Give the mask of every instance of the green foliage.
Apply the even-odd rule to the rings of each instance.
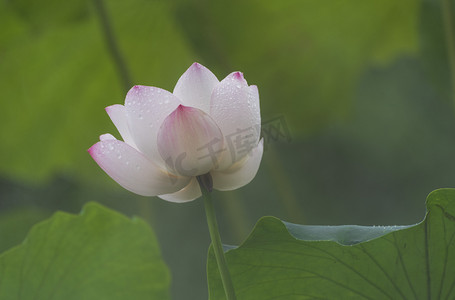
[[[54,0],[37,1],[27,0],[0,2],[0,85],[3,116],[0,120],[0,172],[15,178],[40,180],[63,170],[69,170],[84,177],[102,174],[93,172],[94,165],[85,152],[95,141],[98,134],[116,131],[103,111],[104,106],[124,102],[126,84],[141,84],[159,86],[171,90],[181,73],[195,60],[205,64],[221,78],[235,69],[244,71],[249,82],[259,86],[264,117],[285,114],[295,133],[311,132],[350,112],[353,90],[361,73],[372,63],[385,63],[404,53],[415,53],[417,49],[417,32],[418,0],[395,1],[389,0],[334,2],[296,1],[232,1],[228,3],[208,1],[103,1],[114,41],[124,59],[131,83],[121,82],[123,77],[107,45],[101,19],[92,1],[76,0],[61,2]]]
[[[452,75],[450,74],[448,56],[448,51],[444,25],[444,20],[442,12],[442,1],[428,0],[423,0],[421,4],[420,29],[421,50],[422,62],[426,69],[429,79],[436,88],[442,97],[447,100],[451,99],[451,88],[450,79]],[[452,4],[452,15],[455,15],[455,8]]]
[[[265,116],[280,113],[284,114],[296,133],[308,133],[320,128],[335,120],[346,116],[350,109],[353,92],[359,77],[365,69],[373,63],[382,64],[390,62],[400,55],[417,53],[418,35],[417,29],[419,9],[419,1],[413,0],[397,1],[391,0],[357,1],[314,1],[310,0],[276,1],[235,0],[227,2],[198,1],[183,1],[177,8],[177,19],[199,53],[213,65],[221,67],[225,73],[237,69],[244,71],[249,82],[258,85],[261,96],[261,106]]]
[[[453,299],[455,294],[455,256],[455,189],[441,189],[429,194],[427,201],[427,213],[425,219],[417,225],[404,227],[310,226],[288,224],[270,216],[261,219],[250,236],[241,246],[226,253],[229,266],[237,293],[238,299],[424,299]],[[209,256],[208,269],[210,299],[223,299],[223,291],[212,250]]]
[[[43,220],[48,217],[50,213],[44,210],[39,209],[31,207],[26,207],[24,208],[19,208],[5,212],[0,215],[0,253],[1,253],[8,249],[21,243],[24,239],[31,227],[38,222]]]
[[[26,239],[22,244],[0,255],[0,299],[151,299],[168,299],[169,273],[161,258],[153,232],[145,222],[137,218],[131,220],[96,203],[88,203],[79,215],[58,212],[51,218],[33,227]]]
[[[53,0],[39,1],[0,1],[0,85],[3,115],[0,119],[0,138],[2,142],[0,149],[0,172],[7,173],[12,177],[39,180],[64,169],[75,170],[84,176],[93,176],[93,163],[85,151],[98,140],[98,135],[108,132],[120,137],[104,111],[105,106],[124,102],[126,91],[111,54],[106,44],[99,16],[91,1],[75,1],[61,2]],[[126,58],[127,66],[134,75],[132,84],[145,84],[171,88],[183,71],[191,64],[190,52],[172,22],[168,2],[134,0],[130,1],[106,1],[106,11],[120,51]]]

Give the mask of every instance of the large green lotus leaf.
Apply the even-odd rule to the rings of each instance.
[[[22,244],[3,253],[0,257],[0,299],[47,299],[110,299],[169,299],[169,289],[170,278],[168,270],[161,258],[160,252],[153,231],[143,220],[137,218],[129,219],[122,215],[95,203],[88,203],[79,215],[57,212],[53,217],[34,226]]]
[[[257,84],[261,95],[261,106],[264,116],[273,116],[279,113],[284,114],[296,133],[311,132],[330,122],[346,115],[349,111],[354,89],[361,74],[370,64],[383,64],[391,61],[399,55],[415,54],[418,46],[418,34],[417,30],[419,2],[415,0],[331,1],[298,0],[284,1],[235,0],[226,2],[194,0],[196,1],[181,1],[181,5],[176,8],[176,19],[189,37],[196,50],[206,59],[224,71],[219,74],[237,69],[245,72],[247,80],[252,84]]]
[[[455,299],[455,215],[455,189],[441,189],[433,192],[428,196],[426,218],[420,223],[413,226],[381,226],[377,227],[347,226],[310,226],[289,224],[272,217],[266,217],[260,220],[247,240],[240,247],[227,251],[226,256],[237,294],[238,299],[436,299]],[[222,286],[213,254],[210,250],[208,262],[208,275],[210,299],[224,299]]]
[[[107,44],[100,16],[92,1],[76,0],[65,2],[50,0],[37,2],[30,0],[15,1],[1,1],[0,9],[0,83],[2,110],[0,121],[0,173],[6,173],[9,177],[41,180],[54,173],[71,170],[86,177],[99,173],[93,172],[95,165],[85,150],[96,142],[99,134],[110,132],[120,137],[104,111],[105,106],[124,102],[128,84],[123,80]],[[114,38],[129,70],[131,84],[141,84],[170,87],[177,81],[178,77],[191,63],[188,47],[173,24],[168,1],[103,1],[106,15]]]

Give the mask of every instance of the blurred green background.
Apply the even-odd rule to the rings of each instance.
[[[180,75],[195,61],[202,63],[221,79],[234,70],[243,71],[248,82],[259,87],[263,122],[281,116],[290,130],[289,138],[269,139],[260,170],[253,182],[237,191],[214,193],[224,244],[241,244],[261,215],[273,215],[290,222],[305,224],[346,224],[379,225],[416,223],[423,218],[425,196],[435,188],[455,186],[455,111],[450,90],[450,78],[440,3],[432,0],[268,1],[251,0],[211,1],[77,0],[63,1],[1,0],[0,6],[0,251],[5,250],[21,242],[31,225],[59,210],[78,213],[85,202],[96,201],[129,215],[138,215],[150,222],[157,233],[163,254],[172,274],[172,294],[174,299],[207,299],[205,267],[209,238],[201,199],[185,204],[168,203],[157,198],[140,197],[123,190],[96,165],[86,151],[105,132],[120,136],[104,111],[105,106],[123,102],[127,89],[134,84],[152,85],[172,90]]]

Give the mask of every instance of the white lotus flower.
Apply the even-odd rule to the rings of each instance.
[[[258,91],[255,85],[248,86],[241,72],[233,72],[220,82],[212,72],[198,63],[194,63],[179,79],[172,93],[156,87],[135,86],[127,93],[125,105],[113,105],[106,108],[107,113],[117,128],[124,141],[117,140],[110,134],[101,135],[100,140],[88,150],[91,156],[106,173],[124,188],[134,193],[145,196],[158,196],[166,201],[179,202],[191,201],[202,195],[196,176],[210,173],[213,180],[213,188],[220,190],[232,190],[244,186],[254,178],[259,167],[263,152],[263,141],[260,137],[260,126],[261,122]]]

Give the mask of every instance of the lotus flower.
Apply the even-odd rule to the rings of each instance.
[[[196,176],[210,174],[213,181],[213,188],[220,190],[232,190],[244,186],[254,178],[259,167],[263,152],[263,139],[260,140],[261,123],[258,91],[256,86],[248,85],[241,72],[233,72],[220,82],[210,70],[195,62],[179,79],[172,93],[159,88],[137,85],[130,89],[126,96],[125,105],[114,105],[107,107],[106,111],[122,137],[123,141],[117,139],[110,134],[101,135],[100,140],[88,150],[91,156],[106,173],[124,188],[134,193],[145,196],[158,196],[166,201],[181,202],[193,200],[202,195]]]

